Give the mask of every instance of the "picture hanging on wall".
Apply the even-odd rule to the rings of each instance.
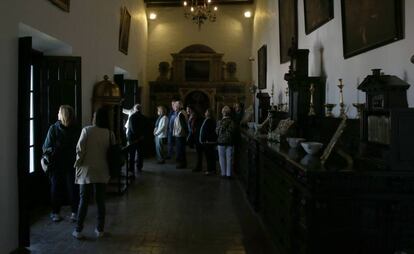
[[[258,50],[258,89],[266,89],[267,85],[266,83],[267,73],[267,47],[268,46],[264,45]]]
[[[297,26],[297,0],[279,0],[279,28],[280,50],[280,63],[287,63],[290,59],[288,53],[289,49],[292,47],[292,41],[294,41],[297,45],[298,24]]]
[[[70,0],[48,0],[58,7],[63,10],[67,12],[71,11],[70,10]]]
[[[131,20],[131,16],[126,7],[123,7],[121,10],[120,30],[119,33],[119,51],[120,51],[126,55],[128,54],[129,35]]]
[[[333,0],[304,0],[305,25],[305,34],[309,34],[329,21],[333,18]]]
[[[403,15],[403,9],[402,0],[383,0],[379,1],[375,0],[342,0],[342,18],[343,46],[344,58],[348,58],[379,47],[401,39],[403,38],[403,27],[402,23]]]

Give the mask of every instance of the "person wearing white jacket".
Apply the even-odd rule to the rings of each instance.
[[[168,118],[166,115],[166,108],[163,106],[159,106],[158,105],[157,110],[158,117],[156,121],[154,130],[153,135],[154,133],[154,140],[155,142],[157,159],[159,164],[164,164],[165,162],[166,155],[164,150],[164,144],[166,143],[168,126]]]
[[[115,144],[116,140],[114,133],[109,128],[108,108],[100,108],[95,112],[92,126],[87,126],[83,128],[76,149],[77,157],[75,163],[76,172],[75,179],[75,183],[79,185],[80,193],[80,200],[77,215],[77,224],[75,229],[72,234],[75,238],[80,239],[84,238],[82,233],[84,221],[87,214],[89,200],[91,199],[94,193],[97,209],[97,224],[95,229],[95,233],[98,238],[104,235],[105,213],[105,192],[106,184],[110,181],[109,169],[107,161],[107,151],[111,144]]]

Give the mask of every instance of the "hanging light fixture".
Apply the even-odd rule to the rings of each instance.
[[[194,23],[198,25],[199,29],[200,29],[202,24],[207,21],[214,22],[216,21],[216,13],[218,9],[217,5],[212,7],[211,0],[187,0],[183,2],[184,10],[184,15],[187,19],[191,19]]]

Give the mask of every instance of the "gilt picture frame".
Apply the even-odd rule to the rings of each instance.
[[[288,62],[290,58],[288,54],[289,49],[293,46],[297,46],[298,36],[298,24],[297,19],[298,21],[297,10],[297,0],[279,0],[279,30],[280,52],[280,64]],[[296,44],[294,45],[292,44],[292,40]]]
[[[379,1],[375,0],[341,0],[343,43],[343,53],[345,59],[362,53],[385,45],[399,40],[403,39],[404,35],[403,30],[403,5],[402,0],[383,0]]]
[[[131,22],[131,15],[125,6],[121,10],[120,28],[119,33],[119,51],[120,51],[126,55],[128,54],[129,39],[129,35]]]
[[[266,89],[267,85],[266,83],[267,77],[267,45],[263,45],[258,51],[258,88],[259,90]]]
[[[333,0],[304,0],[305,32],[307,34],[309,34],[317,29],[334,18],[333,4]]]
[[[48,0],[52,3],[64,11],[69,12],[70,12],[70,0]]]

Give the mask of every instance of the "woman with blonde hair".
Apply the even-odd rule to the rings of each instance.
[[[157,110],[158,117],[156,121],[154,131],[153,131],[156,150],[157,159],[159,164],[164,164],[166,156],[164,147],[167,142],[168,118],[166,115],[166,108],[163,106],[159,106],[158,105]]]
[[[75,116],[74,109],[68,105],[61,105],[58,114],[58,121],[52,125],[50,127],[43,145],[43,154],[49,154],[50,161],[52,162],[48,175],[51,183],[51,198],[52,210],[51,217],[52,221],[57,222],[61,221],[60,210],[65,198],[65,193],[66,193],[70,202],[72,212],[70,218],[73,223],[76,219],[76,215],[79,198],[79,192],[77,187],[75,184],[75,170],[73,166],[76,158],[75,150],[77,141],[79,137],[79,129],[75,122]]]

